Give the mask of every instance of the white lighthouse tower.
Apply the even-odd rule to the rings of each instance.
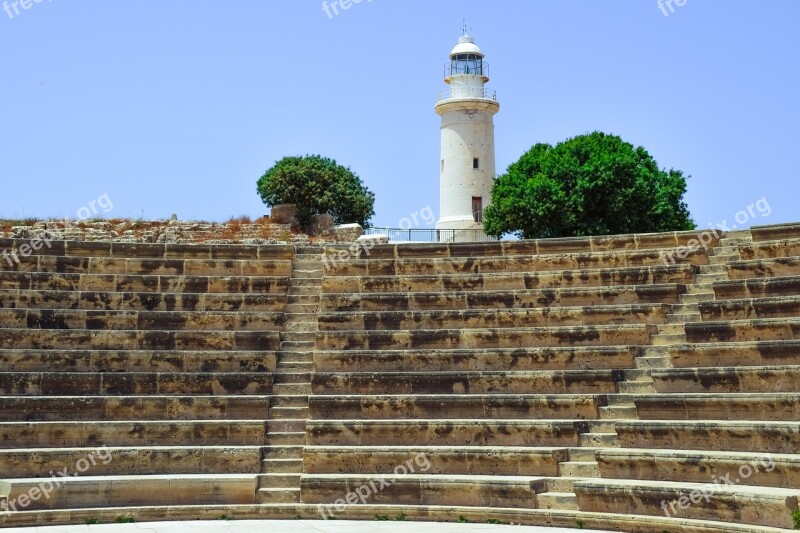
[[[483,230],[483,211],[490,202],[495,173],[494,125],[493,118],[500,108],[494,92],[487,89],[485,85],[489,80],[489,65],[484,60],[484,55],[472,37],[468,35],[465,23],[464,34],[450,54],[450,61],[445,67],[445,82],[450,85],[449,89],[441,92],[435,110],[442,117],[441,136],[440,189],[440,219],[436,225],[436,230]],[[454,241],[470,239],[465,231],[460,237],[458,231],[441,231],[439,240]]]

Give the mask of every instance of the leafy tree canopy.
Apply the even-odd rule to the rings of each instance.
[[[298,219],[301,225],[307,227],[313,215],[327,213],[333,215],[337,223],[357,223],[366,228],[374,214],[375,196],[349,168],[339,165],[335,160],[318,155],[286,157],[279,161],[258,180],[257,187],[258,193],[268,208],[281,204],[295,204],[298,209]]]
[[[660,169],[651,155],[642,147],[636,148],[619,137],[598,132],[572,138],[557,145],[537,144],[507,169],[507,173],[497,178],[492,193],[492,204],[485,210],[484,227],[487,234],[497,236],[511,234],[527,239],[693,230],[695,226],[683,198],[686,192],[686,178],[681,171]]]

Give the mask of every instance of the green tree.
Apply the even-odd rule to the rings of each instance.
[[[269,208],[280,204],[295,204],[298,209],[298,219],[303,228],[308,225],[313,215],[327,213],[332,215],[338,223],[356,223],[368,228],[370,220],[374,215],[375,196],[349,168],[339,165],[335,160],[316,155],[301,157],[286,157],[280,160],[259,179],[257,185],[258,194]]]
[[[557,145],[537,144],[507,169],[507,173],[497,178],[492,191],[492,204],[485,210],[484,227],[487,234],[499,237],[508,233],[528,239],[692,230],[695,226],[683,198],[686,192],[686,178],[681,171],[660,169],[651,155],[642,147],[635,148],[617,136],[596,132],[572,138]]]

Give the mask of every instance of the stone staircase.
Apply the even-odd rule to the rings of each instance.
[[[13,502],[56,468],[75,464],[102,442],[114,459],[69,482],[51,503],[0,518],[2,525],[51,524],[134,516],[139,520],[218,518],[319,518],[318,505],[331,505],[384,475],[391,485],[369,494],[368,502],[336,511],[336,518],[374,519],[376,515],[441,520],[493,521],[642,532],[776,532],[788,527],[800,487],[800,427],[800,225],[732,233],[672,265],[664,265],[658,255],[694,237],[688,233],[495,243],[378,246],[325,272],[323,252],[342,253],[346,248],[149,245],[65,243],[14,268],[0,268],[0,482],[0,503],[8,490]],[[665,517],[659,502],[677,500],[711,481],[709,476],[734,471],[768,453],[776,465],[677,516]],[[405,476],[396,469],[425,453],[431,469]]]
[[[309,397],[311,393],[311,377],[313,370],[313,358],[316,342],[317,323],[323,275],[322,248],[301,247],[296,249],[292,264],[292,274],[287,301],[285,327],[277,357],[274,390],[275,394],[270,404],[267,436],[270,444],[262,450],[262,473],[259,478],[257,502],[267,504],[300,503],[300,477],[303,472],[303,452],[306,442],[305,426],[309,413]]]

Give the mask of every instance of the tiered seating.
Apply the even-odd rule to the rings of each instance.
[[[591,448],[614,434],[597,432],[614,421],[601,420],[601,412],[624,380],[638,376],[636,360],[685,291],[685,285],[694,282],[698,266],[710,262],[704,249],[692,251],[683,262],[665,267],[661,252],[684,244],[697,235],[670,235],[475,244],[382,246],[367,250],[327,271],[323,289],[301,491],[303,503],[328,506],[382,474],[390,485],[370,494],[368,505],[397,504],[405,512],[420,508],[428,516],[448,517],[448,510],[436,515],[436,506],[535,509],[557,508],[578,511],[574,493],[570,495],[573,480],[592,475],[580,447]],[[429,463],[424,472],[413,460],[424,454]]]
[[[618,421],[616,427],[622,449],[597,451],[601,480],[580,481],[575,486],[581,510],[665,516],[662,502],[676,502],[715,481],[722,482],[711,497],[670,507],[671,516],[786,528],[792,528],[792,512],[797,510],[797,498],[800,493],[800,424],[797,417],[800,412],[800,336],[800,226],[753,229],[754,242],[731,241],[737,256],[723,265],[731,281],[714,281],[712,299],[697,304],[701,321],[685,324],[686,343],[667,347],[674,368],[654,369],[652,374],[657,394],[638,395],[635,400],[639,420]],[[782,240],[771,240],[778,232]]]
[[[0,263],[0,477],[11,485],[7,504],[17,520],[41,510],[253,504],[267,438],[277,350],[283,325],[294,248],[283,246],[136,245],[129,244],[53,242],[33,255]],[[31,498],[32,491],[56,472],[66,472],[48,498]],[[0,239],[0,249],[16,250],[25,242]]]

